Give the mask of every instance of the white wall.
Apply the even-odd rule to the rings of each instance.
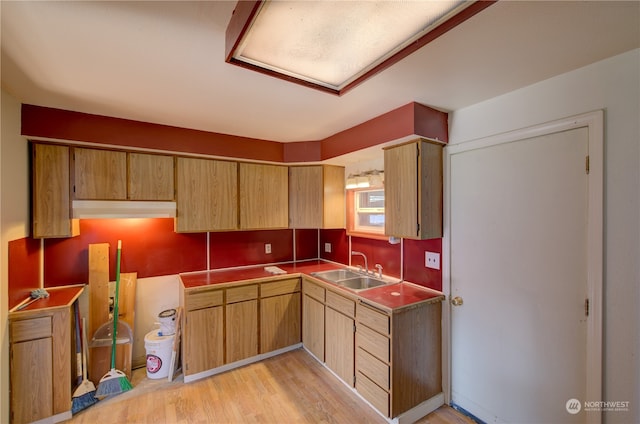
[[[1,90],[1,101],[0,118],[1,124],[0,147],[0,228],[1,232],[0,245],[0,294],[0,338],[1,342],[0,351],[0,422],[9,422],[9,339],[7,318],[8,312],[8,241],[26,237],[29,232],[29,193],[28,144],[24,138],[20,136],[21,116],[21,106],[19,102],[5,92]]]
[[[640,202],[640,51],[638,49],[462,109],[450,114],[450,144],[455,144],[601,109],[605,110],[604,243],[604,300],[603,401],[630,401],[630,412],[609,412],[604,414],[604,423],[640,423],[640,307]]]

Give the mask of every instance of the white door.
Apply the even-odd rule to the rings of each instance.
[[[586,400],[587,334],[585,303],[587,296],[587,218],[588,182],[585,161],[588,151],[588,128],[579,128],[457,153],[450,156],[450,298],[460,297],[463,303],[451,308],[451,398],[453,403],[486,422],[537,423],[569,423],[586,421],[585,410],[570,415],[566,402],[571,399]]]

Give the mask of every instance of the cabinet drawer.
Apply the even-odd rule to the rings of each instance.
[[[363,325],[357,325],[356,332],[356,346],[361,348],[368,352],[379,359],[388,363],[390,360],[390,351],[389,346],[390,342],[387,337],[376,332]]]
[[[390,334],[389,333],[389,317],[386,313],[380,312],[369,307],[359,302],[357,309],[357,321],[366,325],[372,329],[386,335]]]
[[[356,348],[356,370],[365,375],[378,385],[386,390],[390,390],[390,373],[389,366],[385,363],[379,360],[361,348]]]
[[[226,289],[226,303],[232,303],[249,300],[257,299],[258,295],[258,286],[254,284],[246,286],[234,287]]]
[[[294,279],[289,279],[265,283],[261,284],[261,297],[269,297],[284,294],[292,293],[300,291],[300,281],[299,277]]]
[[[331,291],[327,291],[326,296],[326,305],[350,317],[354,317],[355,313],[355,301],[352,300],[339,295]]]
[[[322,287],[312,282],[303,279],[303,289],[305,294],[321,302],[325,303],[325,292],[326,290]]]
[[[17,342],[41,338],[50,337],[52,336],[52,322],[50,316],[43,317],[23,320],[15,321],[11,321],[11,342]]]
[[[378,386],[359,371],[356,376],[356,390],[368,401],[385,416],[389,417],[389,393]]]
[[[214,306],[218,306],[223,304],[223,290],[213,290],[207,291],[187,294],[185,298],[185,309],[188,311],[200,309]]]

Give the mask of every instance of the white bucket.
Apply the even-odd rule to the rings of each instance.
[[[147,377],[150,379],[156,379],[167,378],[169,371],[172,354],[174,335],[164,336],[158,335],[158,330],[154,330],[148,333],[147,333],[144,339],[146,352],[146,361]]]
[[[176,318],[176,309],[169,309],[159,313],[158,318],[158,323],[160,326],[160,334],[164,336],[175,334]]]

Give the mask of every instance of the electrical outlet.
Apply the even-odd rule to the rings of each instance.
[[[270,243],[266,243],[265,246],[265,254],[271,254],[272,252],[271,245]]]
[[[332,249],[331,251],[331,243],[325,243],[324,246],[324,252],[327,253],[331,253]]]
[[[428,268],[439,270],[440,268],[440,255],[439,253],[429,252],[425,252],[425,267]]]

